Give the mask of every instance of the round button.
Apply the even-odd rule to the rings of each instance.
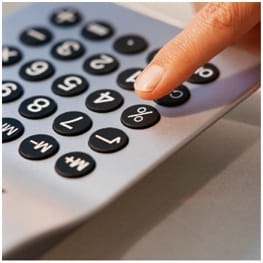
[[[60,96],[69,97],[78,95],[84,92],[88,89],[89,85],[89,84],[85,78],[79,75],[71,74],[67,74],[69,75],[64,75],[58,78],[53,82],[52,87],[52,91],[56,94]]]
[[[124,101],[122,96],[117,92],[113,90],[107,89],[102,89],[104,90],[99,90],[92,93],[88,96],[86,100],[86,104],[87,108],[93,111],[103,113],[112,111],[117,109],[122,106],[123,102]]]
[[[85,49],[84,47],[79,41],[71,39],[67,39],[69,40],[65,40],[61,41],[54,45],[51,51],[51,54],[56,58],[62,60],[72,60],[76,59],[80,57],[85,53]]]
[[[20,70],[20,76],[26,80],[31,81],[38,81],[46,79],[50,77],[54,74],[55,70],[51,63],[45,60],[33,60],[24,64]]]
[[[196,70],[194,74],[188,79],[188,82],[196,84],[205,84],[211,82],[215,80],[219,77],[219,70],[212,64],[210,63],[208,63],[204,65]]]
[[[148,128],[156,124],[160,119],[160,115],[158,111],[154,108],[148,105],[144,105],[140,104],[142,105],[135,105],[128,108],[122,113],[121,118],[121,122],[127,127],[134,129],[141,129]]]
[[[5,103],[11,102],[16,100],[20,98],[23,94],[23,89],[21,85],[16,82],[12,81],[3,81],[2,84],[2,102]]]
[[[125,147],[128,143],[128,137],[124,132],[119,129],[113,128],[105,128],[98,130],[92,134],[90,138],[88,143],[91,148],[95,151],[103,153],[110,153],[118,151]]]
[[[90,40],[94,40],[98,41],[99,40],[103,40],[108,38],[112,36],[114,31],[112,26],[109,24],[105,22],[101,21],[91,21],[84,26],[82,30],[82,34],[85,38]]]
[[[128,69],[120,73],[117,79],[117,82],[120,87],[127,90],[134,90],[134,84],[137,78],[141,73],[144,70],[140,68],[130,68],[132,69]]]
[[[22,123],[16,119],[12,118],[2,118],[2,141],[3,143],[12,141],[20,137],[24,132],[24,127]]]
[[[145,39],[137,35],[126,35],[117,39],[114,44],[114,49],[118,52],[124,54],[134,54],[139,53],[145,50],[148,46],[148,44]]]
[[[146,63],[150,63],[154,57],[158,52],[160,49],[156,49],[152,51],[152,53],[151,51],[147,57],[146,61],[148,62]]]
[[[89,73],[92,74],[97,75],[101,75],[108,74],[114,71],[118,68],[119,64],[119,63],[116,58],[108,54],[97,54],[87,59],[84,64],[84,70]]]
[[[17,48],[13,46],[9,46],[5,45],[2,48],[2,65],[4,66],[8,66],[13,65],[17,63],[22,59],[22,55],[21,51]]]
[[[20,40],[26,45],[31,46],[41,46],[51,41],[53,37],[51,32],[47,29],[42,27],[31,27],[22,32],[20,36]]]
[[[189,100],[191,95],[189,89],[186,87],[182,85],[172,91],[171,93],[164,97],[155,101],[157,104],[168,107],[172,107],[179,106],[183,104]]]
[[[19,108],[19,113],[24,117],[30,119],[39,119],[44,118],[49,116],[56,111],[57,107],[56,102],[52,99],[48,97],[44,96],[35,96],[27,99],[22,102]]]
[[[48,135],[42,134],[36,134],[38,135],[34,135],[27,138],[22,141],[19,147],[19,151],[20,155],[27,159],[34,160],[40,160],[48,158],[54,155],[58,152],[59,148],[59,145],[57,141],[52,137]]]
[[[54,120],[53,125],[53,129],[58,133],[65,136],[72,136],[79,135],[84,133],[90,129],[92,125],[92,122],[90,118],[84,113],[76,111],[70,111],[72,112],[67,112],[60,115]]]
[[[89,155],[85,153],[81,152],[69,152],[60,157],[57,161],[55,165],[55,171],[60,175],[67,178],[76,178],[81,177],[87,175],[93,171],[96,165],[94,159]]]
[[[55,25],[63,27],[68,27],[73,26],[77,24],[81,21],[81,17],[80,13],[76,10],[72,8],[64,8],[56,11],[51,15],[51,22]]]

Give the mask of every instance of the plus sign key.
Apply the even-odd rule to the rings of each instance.
[[[17,48],[13,46],[9,46],[5,45],[2,48],[2,65],[4,66],[8,66],[13,65],[17,63],[22,59],[22,55],[21,51]]]
[[[94,169],[96,164],[95,163],[94,159],[89,155],[85,153],[81,152],[71,152],[65,154],[58,159],[55,165],[55,169],[58,174],[64,177],[71,178],[76,178],[84,176],[90,173]]]
[[[122,113],[121,117],[121,121],[126,127],[134,129],[143,129],[148,128],[156,124],[160,119],[160,115],[158,111],[153,107],[149,105],[145,105],[141,104],[139,105],[135,105],[128,108]]]

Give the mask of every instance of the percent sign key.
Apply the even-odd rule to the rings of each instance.
[[[133,129],[141,129],[148,128],[156,124],[160,119],[160,115],[158,111],[153,107],[149,105],[145,105],[141,104],[139,105],[134,105],[126,109],[122,114],[121,118],[121,122],[126,126]]]

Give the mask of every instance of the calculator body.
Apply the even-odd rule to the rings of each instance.
[[[3,144],[3,252],[7,257],[21,247],[28,247],[54,233],[63,233],[75,227],[113,200],[157,166],[166,158],[180,149],[253,92],[259,86],[260,74],[260,62],[258,57],[236,48],[229,48],[210,61],[220,70],[220,77],[215,81],[204,85],[185,82],[191,93],[191,97],[188,102],[178,107],[163,107],[154,102],[141,100],[132,91],[121,89],[116,82],[119,73],[123,70],[135,67],[145,68],[147,56],[152,50],[159,48],[167,41],[179,33],[181,29],[114,4],[106,3],[35,3],[4,19],[3,24],[3,43],[15,45],[21,49],[23,56],[22,61],[11,67],[3,68],[3,80],[10,79],[18,82],[24,87],[24,94],[20,99],[3,105],[3,117],[13,117],[21,121],[25,128],[24,134],[16,140]],[[91,155],[97,163],[94,171],[88,175],[78,178],[65,178],[57,174],[54,167],[56,161],[61,155],[72,151],[83,151]],[[33,161],[22,158],[18,151],[19,144],[29,135],[44,133],[55,137],[59,144],[58,153],[44,160]],[[93,151],[88,144],[89,136],[95,131],[107,127],[115,127],[125,132],[129,139],[128,146],[117,152],[106,154]],[[69,110],[85,112],[92,120],[92,129],[78,136],[67,137],[57,134],[51,127],[55,117]],[[150,105],[157,109],[161,117],[157,124],[147,129],[131,129],[123,125],[120,119],[122,112],[128,107],[137,104]],[[105,88],[110,88],[119,92],[124,97],[124,105],[115,111],[104,113],[89,111],[85,105],[85,99],[91,92]],[[40,94],[54,98],[58,107],[54,114],[46,118],[35,120],[25,118],[19,114],[18,108],[22,101],[29,97]],[[74,73],[84,76],[89,81],[89,88],[83,94],[72,97],[61,97],[52,93],[51,87],[54,79],[62,75]],[[114,55],[119,61],[119,69],[110,74],[102,76],[91,75],[82,70],[85,58],[100,52],[104,52]],[[32,82],[21,79],[18,72],[23,63],[39,58],[51,61],[55,68],[55,75],[47,80]],[[71,61],[58,61],[51,56],[50,49],[58,41],[65,38],[77,39],[85,46],[86,52],[81,58]],[[145,51],[134,55],[125,55],[116,53],[112,46],[115,39],[128,33],[135,33],[147,39],[149,45]],[[22,44],[18,37],[21,31],[32,25],[39,25],[50,28],[54,36],[52,43],[39,47],[29,47]],[[115,31],[111,38],[99,42],[86,40],[80,34],[81,29],[88,20],[103,20],[112,24]],[[50,16],[55,9],[71,5],[82,13],[83,21],[78,25],[67,29],[55,27],[50,21]]]

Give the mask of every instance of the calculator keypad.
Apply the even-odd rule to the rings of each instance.
[[[9,45],[4,45],[2,48],[2,65],[4,66],[8,66],[13,65],[17,63],[22,59],[22,55],[21,51],[17,48],[13,46]]]
[[[55,69],[51,63],[45,60],[38,59],[40,60],[35,60],[28,62],[22,66],[19,73],[22,78],[29,81],[37,81],[44,80],[50,77],[55,73]]]
[[[64,75],[58,78],[53,82],[52,87],[52,91],[56,94],[60,96],[66,97],[70,97],[78,95],[84,92],[88,89],[89,85],[88,81],[83,77],[79,75],[73,74],[67,74],[69,75]]]
[[[158,52],[160,49],[156,49],[152,51],[151,51],[148,55],[146,59],[147,63],[150,63],[155,56]]]
[[[143,129],[148,128],[156,124],[160,119],[160,115],[158,111],[153,107],[149,105],[145,105],[141,104],[139,105],[135,105],[128,108],[122,113],[121,117],[121,121],[126,127],[134,129]]]
[[[122,106],[122,105],[124,101],[123,97],[116,91],[108,89],[102,89],[104,90],[99,90],[92,93],[88,96],[86,100],[86,104],[87,108],[91,110],[91,111],[103,113],[109,112],[117,109]]]
[[[122,69],[113,76],[115,83],[105,81],[103,86],[94,87],[94,78],[108,79],[108,74],[116,72],[120,66],[119,59],[132,59],[142,56],[148,64],[160,49],[152,49],[148,54],[144,53],[149,45],[147,39],[137,34],[118,35],[114,40],[110,39],[119,32],[117,26],[103,20],[87,20],[77,30],[79,37],[61,39],[57,38],[56,43],[49,45],[55,36],[55,30],[70,32],[71,27],[79,25],[82,20],[81,12],[73,8],[61,8],[50,15],[50,23],[58,27],[53,30],[47,27],[35,26],[27,28],[19,35],[21,44],[36,48],[45,45],[48,49],[50,60],[42,59],[40,51],[38,57],[33,60],[25,62],[19,69],[19,73],[22,79],[33,82],[37,87],[37,82],[51,78],[56,73],[51,61],[60,60],[59,64],[66,62],[65,66],[78,59],[80,60],[79,68],[74,68],[65,75],[57,76],[53,79],[49,88],[52,92],[50,96],[41,95],[41,89],[38,96],[27,97],[19,106],[18,111],[22,117],[34,120],[49,117],[57,111],[57,104],[52,96],[68,97],[56,99],[68,101],[68,111],[61,113],[54,118],[52,126],[53,130],[57,136],[54,138],[47,134],[35,134],[23,140],[18,149],[21,156],[30,160],[40,160],[48,158],[56,154],[59,149],[59,144],[56,139],[62,136],[78,136],[92,131],[86,140],[87,148],[99,154],[113,153],[124,149],[129,143],[128,135],[123,131],[114,127],[103,128],[93,131],[93,124],[96,128],[96,120],[89,117],[89,110],[92,116],[99,116],[122,108],[124,103],[123,94],[128,91],[134,91],[134,83],[143,70],[144,65],[137,65]],[[96,166],[95,160],[86,152],[73,151],[62,155],[57,160],[54,167],[57,174],[67,178],[77,178],[90,174]],[[122,114],[117,121],[122,124],[124,129],[144,129],[152,127],[160,121],[161,117],[157,109],[147,104],[137,104],[121,110]],[[155,101],[156,106],[173,107],[179,106],[187,102],[191,96],[190,90],[182,84],[165,97]],[[24,126],[19,120],[12,118],[2,118],[2,134],[3,142],[13,141],[24,134]],[[27,87],[9,79],[2,82],[2,103],[10,103],[21,98]],[[212,63],[207,63],[193,74],[187,81],[196,84],[203,84],[216,80],[220,74],[218,70]],[[22,52],[16,47],[6,44],[2,48],[2,66],[14,65],[23,59]],[[85,93],[90,87],[91,91],[82,100],[82,106],[85,105],[87,112],[76,111],[70,111],[71,103],[70,98]],[[104,53],[103,45],[100,52],[84,57],[85,53],[90,53],[89,46],[98,43],[98,47],[104,42],[110,46],[110,53]],[[81,70],[80,74],[75,74],[76,70]]]
[[[60,157],[57,161],[55,165],[55,169],[58,174],[64,177],[69,178],[78,178],[87,175],[92,172],[95,167],[96,164],[93,158],[89,155],[85,153],[81,152],[69,152]]]
[[[22,86],[18,83],[14,81],[3,81],[2,84],[2,102],[5,103],[11,102],[16,100],[20,98],[23,94],[23,90]]]
[[[20,36],[20,40],[21,40],[23,44],[30,46],[41,46],[46,44],[51,41],[53,37],[51,32],[47,29],[43,27],[31,27],[22,32],[22,33]]]
[[[77,111],[70,111],[72,112],[67,112],[62,114],[57,117],[56,118],[53,123],[53,128],[58,134],[66,136],[73,136],[82,134],[86,132],[90,129],[92,125],[92,121],[87,114]]]
[[[80,13],[76,10],[72,8],[64,8],[56,11],[52,14],[50,19],[53,24],[57,26],[64,27],[69,27],[73,26],[77,24],[81,21],[81,17]]]
[[[110,24],[103,21],[92,21],[88,23],[83,27],[82,32],[81,32],[83,37],[89,40],[99,41],[100,40],[104,40],[112,36],[114,32],[114,30],[112,26]]]
[[[34,160],[42,160],[50,157],[54,155],[58,152],[59,148],[59,146],[58,142],[54,138],[49,135],[43,134],[36,134],[38,135],[33,135],[23,140],[19,147],[19,152],[21,156],[27,159]]]
[[[103,53],[99,54],[92,56],[85,61],[84,66],[84,70],[88,73],[96,75],[103,75],[108,74],[114,71],[119,67],[119,63],[117,59],[113,56],[109,54],[108,54]]]
[[[172,91],[172,92],[160,99],[155,101],[157,104],[168,107],[172,107],[179,106],[187,102],[190,98],[190,93],[189,89],[185,86],[181,85]]]
[[[24,132],[24,127],[22,123],[16,119],[14,118],[3,118],[2,121],[2,141],[3,143],[8,142],[15,140],[21,136]]]
[[[114,49],[118,52],[122,54],[136,54],[141,52],[145,50],[148,46],[148,44],[146,40],[140,36],[136,35],[126,35],[117,39],[114,44]]]
[[[194,74],[188,79],[188,82],[196,84],[204,84],[209,83],[215,80],[219,77],[219,70],[213,64],[209,63],[206,64],[196,70]]]
[[[72,60],[76,59],[80,57],[85,53],[85,49],[84,47],[79,41],[71,39],[67,39],[59,42],[56,44],[54,46],[51,51],[51,53],[56,59],[63,60]]]
[[[57,105],[55,101],[49,97],[45,96],[35,96],[27,99],[22,102],[19,108],[19,113],[24,117],[30,119],[41,119],[49,116],[55,112],[57,108]]]
[[[94,151],[102,153],[112,153],[120,150],[125,147],[128,143],[128,137],[124,132],[119,129],[115,128],[104,128],[94,132],[90,137],[88,144]]]
[[[137,78],[141,73],[144,70],[141,68],[131,68],[133,69],[129,69],[125,70],[119,74],[118,79],[117,77],[117,82],[120,87],[127,90],[134,90],[134,84]]]

